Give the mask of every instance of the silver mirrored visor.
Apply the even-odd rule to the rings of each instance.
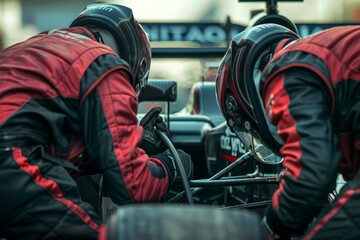
[[[245,129],[240,127],[234,127],[233,129],[235,133],[237,136],[245,146],[259,162],[266,164],[272,165],[279,164],[283,161],[283,158],[275,154],[269,149],[266,146],[263,142],[261,138],[255,136],[259,136],[259,135],[256,131],[253,135]],[[254,131],[256,130],[252,130],[250,131]]]

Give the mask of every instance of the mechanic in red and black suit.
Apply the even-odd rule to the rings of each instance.
[[[360,59],[360,26],[347,26],[329,29],[308,37],[300,39],[298,35],[282,26],[274,24],[264,24],[250,28],[234,37],[229,50],[222,61],[216,81],[218,102],[230,126],[240,137],[247,133],[283,159],[284,172],[278,189],[272,198],[272,205],[268,207],[262,222],[271,239],[288,239],[294,236],[299,236],[303,239],[360,239]],[[336,187],[337,178],[340,172],[347,182],[334,201],[329,201],[328,197]]]
[[[99,228],[101,222],[91,205],[81,200],[74,178],[82,174],[102,173],[110,190],[112,200],[117,204],[159,201],[168,190],[170,185],[178,181],[178,175],[168,151],[164,152],[164,145],[155,134],[155,126],[168,133],[167,127],[162,121],[159,108],[152,109],[141,121],[139,126],[136,114],[138,105],[137,97],[147,82],[151,59],[151,51],[148,38],[142,27],[134,18],[131,9],[117,4],[90,4],[83,12],[78,15],[69,28],[57,29],[41,33],[6,49],[0,53],[0,194],[0,236],[9,239],[97,239]],[[189,177],[192,164],[190,156],[178,149]]]

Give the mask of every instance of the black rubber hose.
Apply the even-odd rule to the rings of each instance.
[[[159,136],[164,142],[167,147],[174,158],[177,169],[178,168],[183,185],[185,194],[188,202],[190,204],[194,204],[193,198],[192,196],[192,192],[190,188],[189,182],[186,174],[181,160],[179,155],[177,151],[170,140],[170,139],[166,136],[167,135],[158,129],[156,129],[156,132]]]

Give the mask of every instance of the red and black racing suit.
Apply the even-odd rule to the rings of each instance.
[[[291,234],[300,229],[306,228],[322,208],[327,196],[335,188],[338,172],[348,181],[337,199],[329,208],[324,210],[304,236],[304,239],[360,239],[360,175],[359,171],[360,161],[360,26],[348,26],[333,29],[296,41],[277,53],[274,58],[264,71],[262,94],[267,114],[271,122],[278,127],[278,132],[284,141],[281,151],[284,157],[283,165],[286,171],[279,188],[272,198],[272,206],[268,210],[266,217],[269,224],[275,233]]]
[[[169,182],[167,173],[159,159],[151,158],[139,147],[142,137],[142,128],[138,126],[136,114],[138,105],[136,94],[131,84],[134,80],[129,66],[108,47],[97,42],[93,34],[84,28],[59,29],[42,33],[3,51],[0,55],[0,193],[0,235],[8,239],[96,239],[100,222],[91,206],[81,200],[75,182],[65,169],[78,167],[82,173],[91,167],[102,174],[110,189],[112,200],[118,204],[158,201],[168,190]],[[81,154],[84,150],[91,162],[82,159]]]

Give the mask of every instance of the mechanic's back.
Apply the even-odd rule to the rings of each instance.
[[[285,142],[281,150],[284,157],[284,165],[287,169],[282,181],[282,185],[273,196],[273,207],[280,221],[269,223],[281,230],[273,232],[286,232],[283,223],[295,229],[305,225],[322,206],[323,200],[334,188],[338,171],[349,182],[342,189],[336,203],[332,203],[333,208],[326,209],[303,239],[353,239],[358,237],[360,233],[357,223],[360,217],[359,204],[360,154],[360,65],[360,26],[345,26],[326,30],[314,35],[295,41],[280,51],[275,56],[265,70],[263,79],[266,79],[263,90],[264,102],[271,122],[278,127],[278,131]],[[268,211],[267,220],[276,215],[272,211]]]
[[[98,235],[100,220],[91,206],[81,200],[74,178],[82,174],[102,173],[109,189],[113,202],[117,204],[159,201],[168,190],[170,184],[175,182],[176,171],[168,155],[161,152],[150,158],[140,146],[143,138],[143,128],[139,126],[136,115],[138,103],[137,97],[146,84],[149,73],[151,58],[150,44],[146,34],[140,24],[134,19],[131,9],[117,4],[91,4],[75,19],[70,28],[56,29],[42,33],[6,49],[0,53],[0,191],[3,195],[0,199],[0,238],[13,239],[96,239]],[[181,155],[191,164],[190,156],[185,154]]]

